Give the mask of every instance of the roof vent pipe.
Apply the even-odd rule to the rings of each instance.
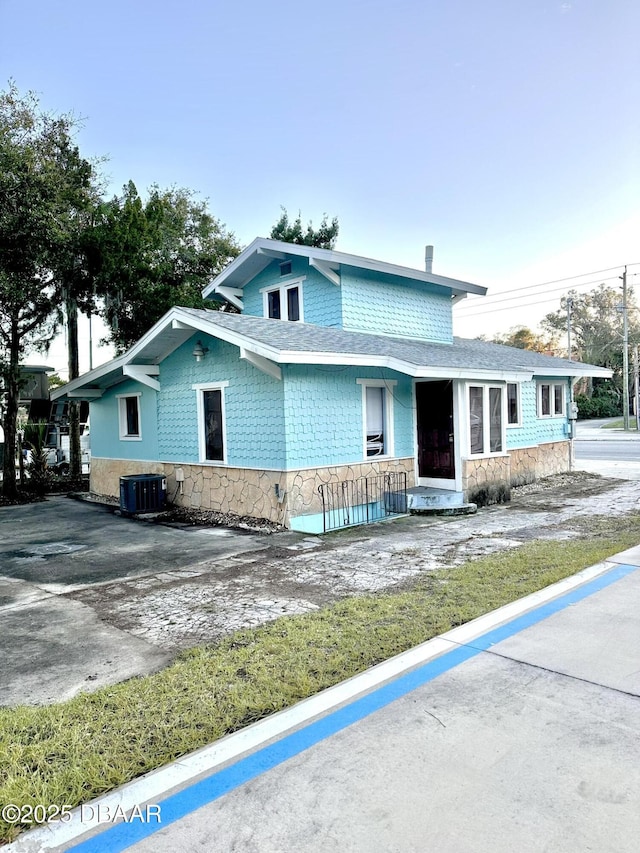
[[[433,257],[433,253],[434,247],[431,245],[427,245],[425,248],[425,271],[428,273],[432,273]]]

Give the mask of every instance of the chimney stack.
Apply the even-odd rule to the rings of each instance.
[[[433,257],[434,246],[428,244],[425,248],[425,271],[428,273],[432,273]]]

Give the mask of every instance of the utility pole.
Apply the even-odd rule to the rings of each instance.
[[[634,409],[636,424],[636,430],[640,431],[640,416],[639,393],[640,382],[639,369],[639,362],[638,345],[634,345],[634,359],[633,357],[634,365]]]
[[[569,465],[571,472],[574,468],[574,449],[573,440],[575,436],[575,426],[576,422],[574,418],[574,380],[570,376],[569,389],[569,412],[570,436],[571,440],[570,445],[570,454]],[[569,296],[566,301],[567,319],[568,360],[572,361],[571,332],[571,323],[573,304],[573,299]]]
[[[627,285],[627,266],[625,265],[624,272],[622,276],[623,302],[622,306],[623,316],[623,405],[624,427],[625,432],[629,430],[629,380],[628,346]]]

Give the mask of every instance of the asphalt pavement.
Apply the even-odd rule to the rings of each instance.
[[[281,713],[222,740],[75,812],[70,823],[24,836],[6,849],[12,853],[42,851],[184,853],[206,850],[215,853],[361,852],[524,853],[542,851],[621,853],[636,851],[640,828],[640,652],[638,620],[640,609],[640,546],[551,587],[461,627]],[[112,822],[118,808],[133,816],[129,822]]]
[[[608,477],[631,480],[640,480],[640,434],[635,430],[627,431],[617,428],[610,428],[611,423],[621,418],[588,421],[579,421],[573,447],[575,468]],[[631,425],[635,423],[632,418]]]
[[[175,654],[104,620],[94,609],[68,595],[77,589],[94,588],[119,580],[147,587],[156,575],[176,584],[197,574],[200,563],[267,548],[269,537],[242,534],[231,530],[172,528],[115,516],[113,507],[70,500],[65,497],[51,497],[44,503],[2,507],[0,520],[0,705],[57,701],[69,698],[84,689],[91,689],[157,670],[168,664]]]

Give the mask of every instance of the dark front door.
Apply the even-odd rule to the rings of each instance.
[[[451,379],[445,381],[423,382],[416,383],[418,464],[419,477],[455,479],[453,416],[453,392]]]

